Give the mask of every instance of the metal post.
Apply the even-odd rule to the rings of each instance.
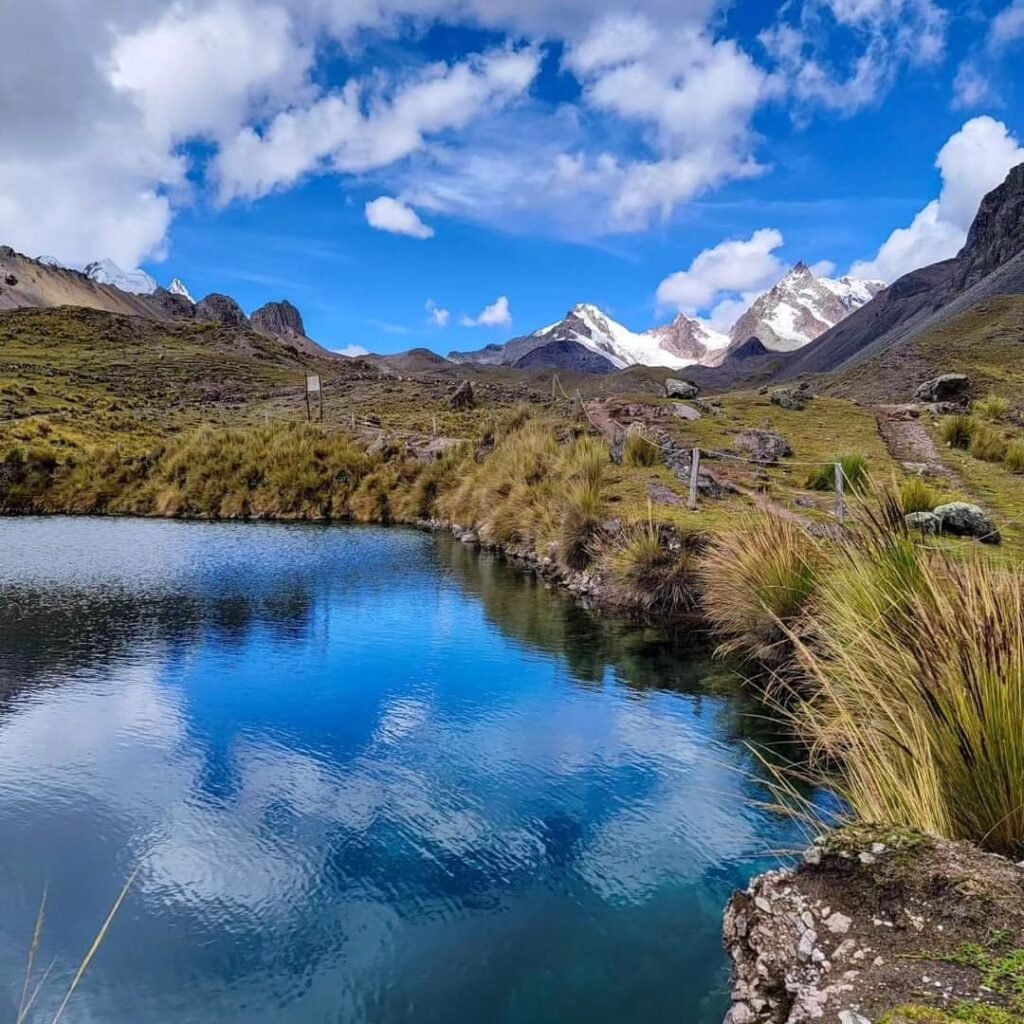
[[[307,415],[307,421],[311,423],[311,410],[310,406],[309,397],[308,384],[305,390],[305,400]]]
[[[688,506],[691,511],[695,511],[697,507],[698,484],[700,467],[700,448],[693,448],[691,456],[691,465],[689,495],[689,499]]]
[[[835,467],[836,514],[840,526],[845,525],[845,513],[844,474],[842,464],[836,462]]]
[[[350,419],[351,429],[354,431],[356,427],[356,418],[354,413],[350,413]]]
[[[438,430],[437,429],[437,418],[435,414],[432,419],[432,436],[437,437]]]
[[[324,409],[323,388],[322,384],[319,391],[320,405],[320,422],[323,423],[324,419]]]

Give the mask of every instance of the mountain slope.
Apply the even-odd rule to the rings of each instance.
[[[1012,169],[1005,181],[983,199],[962,250],[956,258],[931,265],[905,275],[856,312],[786,362],[778,376],[783,377],[843,370],[907,343],[981,303],[997,296],[1024,294],[1024,163]]]

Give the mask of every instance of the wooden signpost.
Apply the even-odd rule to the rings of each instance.
[[[321,379],[319,375],[308,375],[306,378],[306,389],[305,393],[307,413],[307,420],[311,422],[312,416],[310,398],[311,395],[316,395],[319,402],[319,421],[323,423],[323,392]]]

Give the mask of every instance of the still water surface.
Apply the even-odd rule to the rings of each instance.
[[[410,531],[310,526],[214,525],[84,519],[0,520],[0,1020],[14,1020],[35,916],[45,887],[48,905],[39,963],[54,964],[31,1019],[49,1022],[81,957],[129,873],[140,874],[65,1019],[70,1024],[719,1024],[727,1002],[720,911],[732,887],[771,862],[767,852],[794,842],[788,825],[760,811],[744,741],[756,724],[720,666],[648,632],[600,620],[521,572],[439,537]]]

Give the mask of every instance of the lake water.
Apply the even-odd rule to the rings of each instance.
[[[731,675],[704,656],[653,633],[603,621],[518,570],[441,537],[412,531],[312,526],[191,524],[99,519],[0,519],[0,1020],[15,1021],[37,909],[46,890],[45,922],[37,964],[51,968],[29,1020],[48,1022],[126,878],[139,874],[63,1021],[104,1024],[719,1024],[727,1004],[720,912],[732,888],[772,862],[771,851],[796,842],[790,826],[758,809],[754,762],[743,743],[759,723],[736,696]]]

